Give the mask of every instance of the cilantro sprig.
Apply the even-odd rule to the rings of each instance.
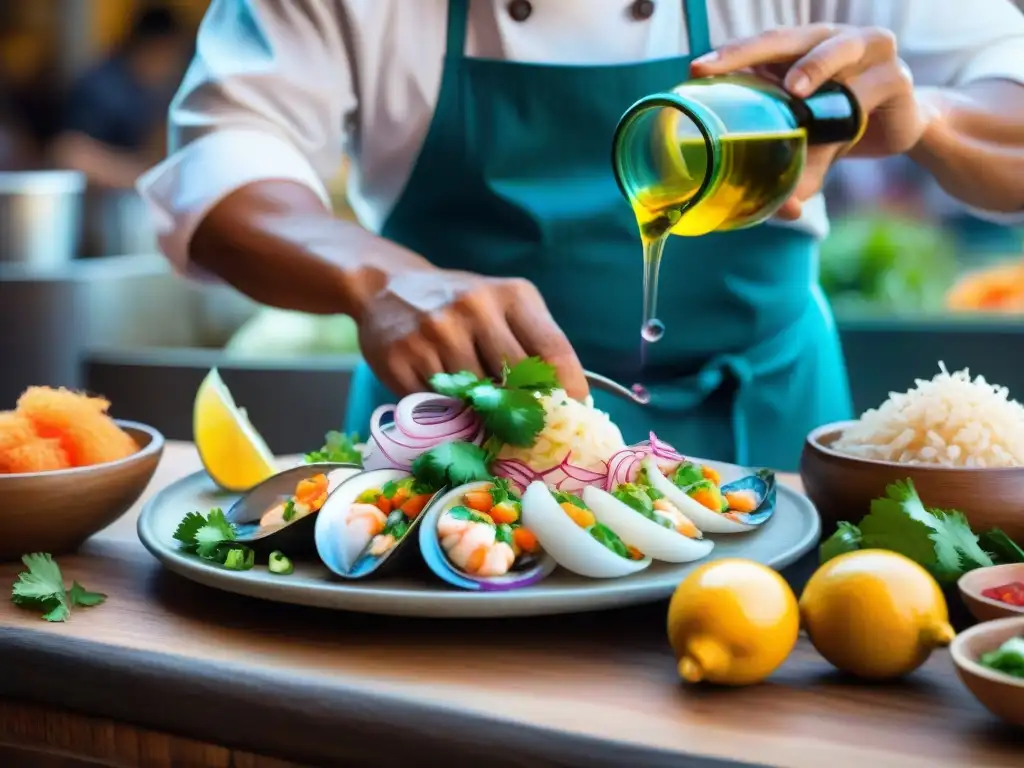
[[[495,382],[488,378],[480,379],[471,372],[463,371],[451,374],[443,373],[432,376],[430,383],[433,389],[440,394],[464,401],[478,413],[493,441],[519,447],[531,447],[545,425],[545,409],[537,398],[560,387],[554,366],[536,357],[528,357],[512,366],[504,363],[500,382]]]
[[[322,462],[354,464],[363,467],[363,456],[356,446],[359,442],[359,436],[356,432],[347,435],[337,431],[329,431],[325,437],[325,442],[319,451],[315,451],[305,454],[305,463],[318,463]]]
[[[255,552],[249,547],[236,541],[237,536],[233,525],[228,521],[220,507],[212,510],[205,516],[198,512],[191,512],[186,515],[173,534],[173,538],[178,541],[183,550],[204,560],[218,564],[230,570],[249,570],[255,565]]]
[[[839,523],[837,531],[822,543],[819,554],[822,563],[841,554],[863,548],[887,549],[904,555],[928,569],[940,583],[948,584],[954,582],[967,571],[1001,562],[1024,562],[1024,551],[998,529],[993,529],[980,537],[973,532],[964,514],[960,511],[931,509],[924,505],[910,479],[887,486],[886,496],[872,501],[869,513],[858,526],[846,521]]]
[[[437,445],[421,454],[413,462],[411,470],[417,482],[423,483],[432,488],[442,488],[446,486],[457,486],[476,481],[492,479],[489,468],[490,454],[484,449],[474,444],[462,441],[452,441]]]
[[[12,601],[20,607],[41,612],[44,620],[52,622],[64,622],[69,618],[73,607],[91,607],[103,603],[108,597],[102,593],[88,591],[75,580],[67,590],[59,566],[48,553],[35,553],[22,556],[22,561],[27,570],[19,574],[12,588]]]

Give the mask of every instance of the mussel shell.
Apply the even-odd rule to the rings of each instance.
[[[731,512],[730,515],[751,526],[761,525],[771,517],[775,510],[777,497],[776,477],[774,471],[763,469],[720,486],[723,494],[743,490],[751,490],[755,492],[759,500],[758,506],[752,512]]]
[[[346,523],[351,507],[359,495],[369,489],[380,488],[389,481],[399,481],[411,477],[410,472],[394,469],[378,469],[361,472],[349,478],[330,495],[317,516],[314,537],[317,554],[326,566],[335,574],[344,579],[357,580],[373,575],[380,575],[397,567],[415,552],[415,546],[407,546],[414,537],[416,528],[425,516],[425,511],[412,520],[406,533],[389,551],[380,556],[374,556],[363,552],[368,542],[359,542],[359,553],[351,563],[344,549],[348,534]]]
[[[754,511],[748,513],[734,512],[722,513],[709,509],[692,498],[665,476],[649,456],[643,463],[649,482],[697,526],[705,534],[739,533],[754,530],[770,518],[774,511],[776,502],[776,485],[774,473],[769,470],[762,470],[722,485],[720,489],[722,493],[751,489],[758,494],[759,502]]]
[[[419,531],[420,551],[426,564],[434,574],[453,586],[472,591],[503,591],[525,587],[538,582],[550,574],[556,567],[555,560],[542,551],[534,562],[520,570],[513,570],[501,577],[479,577],[467,574],[456,567],[447,557],[437,533],[437,527],[440,516],[464,494],[471,491],[491,488],[494,484],[488,480],[467,484],[448,490],[434,500],[425,512]]]
[[[255,545],[266,543],[276,549],[286,549],[292,553],[311,550],[310,546],[313,521],[319,512],[314,512],[277,527],[261,527],[259,522],[263,515],[273,507],[293,497],[298,483],[319,474],[327,474],[330,482],[329,491],[340,486],[349,477],[362,472],[357,465],[325,462],[306,464],[284,470],[263,481],[238,499],[228,510],[224,516],[235,526],[236,540]]]
[[[591,578],[620,578],[646,569],[653,561],[647,555],[641,560],[631,560],[618,555],[598,541],[585,529],[580,527],[565,513],[544,483],[540,481],[533,481],[523,494],[523,522],[537,537],[542,547],[549,552],[559,565],[579,575]]]

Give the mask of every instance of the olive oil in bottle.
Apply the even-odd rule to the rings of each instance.
[[[786,199],[802,173],[806,155],[806,136],[802,128],[778,133],[726,135],[719,139],[717,168],[705,187],[703,175],[687,173],[685,169],[702,169],[708,166],[707,147],[703,138],[687,139],[678,143],[679,154],[673,162],[679,168],[663,182],[638,190],[632,203],[639,227],[643,249],[644,279],[644,310],[641,334],[645,342],[656,342],[664,335],[664,326],[656,317],[659,269],[665,242],[670,234],[694,236],[750,226],[762,210],[778,208]],[[692,201],[703,186],[704,190],[697,202]]]
[[[657,317],[658,274],[665,241],[670,234],[693,236],[754,226],[770,218],[793,193],[803,172],[808,145],[856,142],[866,126],[862,110],[850,91],[839,83],[828,83],[807,99],[797,99],[776,84],[751,75],[738,74],[689,81],[668,92],[652,94],[637,101],[621,118],[613,140],[613,166],[619,186],[636,215],[643,247],[644,303],[641,333],[644,344],[659,340],[666,330]]]

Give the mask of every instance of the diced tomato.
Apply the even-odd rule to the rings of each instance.
[[[400,508],[403,513],[408,517],[413,518],[420,514],[432,497],[432,494],[419,494],[410,498],[403,503]]]
[[[518,527],[513,530],[513,542],[523,551],[530,553],[537,551],[538,547],[538,542],[534,533],[526,528]]]
[[[487,512],[496,523],[506,523],[511,524],[519,521],[519,512],[512,503],[504,502],[494,506]]]
[[[1017,581],[983,590],[981,594],[986,597],[1015,606],[1024,607],[1024,582]]]
[[[377,497],[374,503],[383,514],[388,515],[392,510],[392,502],[382,494]]]
[[[488,513],[493,506],[493,501],[490,492],[486,490],[480,491],[471,491],[464,494],[464,504],[471,509],[481,512]]]

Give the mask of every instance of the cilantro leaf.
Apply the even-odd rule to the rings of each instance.
[[[411,471],[417,480],[437,488],[449,485],[456,486],[475,481],[491,479],[487,459],[487,453],[477,445],[461,441],[453,441],[440,444],[421,454],[412,464]]]
[[[359,435],[355,433],[347,435],[337,431],[329,431],[325,437],[325,443],[320,450],[308,453],[305,457],[306,463],[317,463],[324,462],[352,464],[363,467],[363,456],[356,446],[359,442]]]
[[[178,527],[175,537],[181,544],[182,549],[205,560],[216,563],[232,570],[247,570],[253,567],[255,560],[255,553],[250,547],[236,542],[235,528],[220,508],[215,508],[205,516],[196,512],[189,513]]]
[[[911,480],[888,485],[887,497],[872,501],[870,514],[860,523],[864,547],[889,549],[901,553],[930,570],[937,580],[944,583],[955,581],[964,572],[991,560],[979,545],[964,516],[957,511],[926,510]]]
[[[511,367],[505,366],[503,372],[503,380],[504,386],[510,389],[527,390],[534,392],[545,394],[559,388],[560,384],[557,378],[555,366],[548,363],[537,357],[529,357],[520,361]]]
[[[70,616],[70,609],[65,599],[59,600],[55,599],[46,602],[40,607],[47,612],[42,617],[44,621],[53,622],[65,622]]]
[[[446,396],[461,399],[465,398],[469,389],[480,382],[476,375],[468,371],[461,371],[453,374],[441,373],[433,375],[430,380],[430,386],[438,393]]]
[[[1024,550],[1019,546],[1002,530],[995,528],[981,535],[980,544],[985,550],[991,552],[994,560],[1002,564],[1013,563],[1024,563]]]
[[[930,510],[943,524],[951,543],[961,555],[965,566],[964,570],[969,570],[974,568],[990,566],[994,564],[990,556],[980,546],[978,536],[973,533],[964,514],[956,510],[946,511]]]
[[[833,558],[845,553],[855,551],[861,548],[862,538],[861,532],[857,527],[846,521],[840,521],[837,526],[837,530],[827,539],[821,545],[819,549],[819,563],[823,564]]]
[[[531,447],[544,426],[546,413],[543,405],[532,392],[524,390],[508,390],[499,389],[489,384],[474,387],[470,394],[474,409],[483,416],[485,430],[505,444],[521,447]]]
[[[74,581],[71,588],[68,592],[68,597],[71,604],[80,607],[91,607],[101,604],[106,601],[108,595],[101,593],[88,591],[76,581]]]
[[[65,622],[70,616],[72,606],[87,607],[97,605],[106,600],[106,595],[87,591],[78,582],[73,582],[71,590],[66,590],[60,568],[48,553],[35,553],[23,556],[22,561],[28,570],[19,574],[12,588],[12,601],[20,607],[36,610],[42,613],[41,619],[51,622]]]
[[[65,591],[61,572],[59,567],[50,554],[44,553],[35,553],[22,556],[22,562],[28,570],[19,574],[12,590],[12,596],[29,600],[45,600],[53,598],[58,598],[62,599]]]
[[[196,535],[199,529],[207,524],[204,516],[198,512],[189,512],[183,519],[177,527],[173,535],[174,539],[184,544],[189,545],[194,544]]]

